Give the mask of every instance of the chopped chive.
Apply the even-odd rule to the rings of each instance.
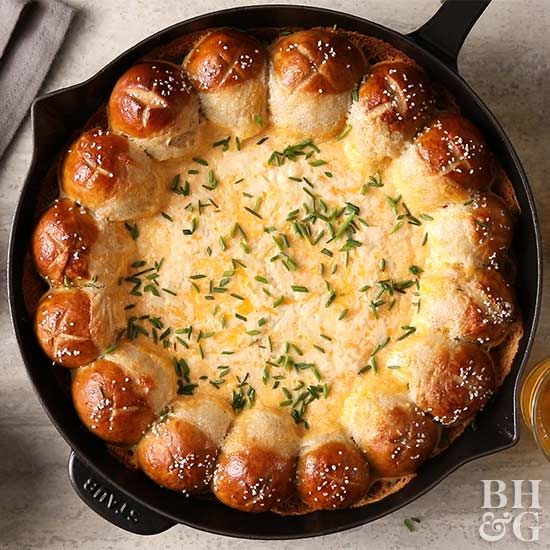
[[[400,341],[406,338],[415,332],[416,332],[416,328],[412,326],[408,325],[406,325],[401,327],[404,332],[401,336],[397,338],[397,341]]]
[[[189,229],[183,229],[182,231],[184,235],[192,235],[195,231],[198,225],[198,220],[196,217],[192,219],[191,226]]]
[[[126,221],[124,225],[129,232],[133,240],[137,239],[139,235],[139,230],[137,224],[137,223],[132,224]]]
[[[259,213],[252,209],[246,206],[245,205],[244,209],[253,215],[260,219],[263,219],[261,215]]]
[[[307,287],[298,285],[291,285],[292,290],[295,292],[308,293],[309,291]]]
[[[402,227],[404,222],[401,220],[397,222],[391,230],[390,229],[389,235],[391,235],[397,232]]]
[[[331,291],[329,295],[329,297],[325,304],[325,307],[328,308],[333,303],[336,298],[336,294],[335,291]]]
[[[343,320],[347,315],[349,311],[349,309],[343,309],[338,318],[338,320]]]
[[[337,141],[339,141],[343,139],[350,131],[352,128],[352,126],[348,124],[344,128],[338,135],[336,138]]]
[[[422,274],[424,270],[418,266],[416,265],[411,265],[409,268],[409,272],[413,274],[414,275],[418,275]]]
[[[214,148],[221,146],[222,147],[222,151],[226,152],[229,148],[229,144],[231,139],[231,135],[226,137],[227,138],[221,139],[213,143],[212,146]]]

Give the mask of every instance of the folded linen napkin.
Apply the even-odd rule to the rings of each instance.
[[[74,13],[74,9],[58,0],[0,0],[0,159],[28,111],[31,104],[37,94],[46,75],[65,36]]]

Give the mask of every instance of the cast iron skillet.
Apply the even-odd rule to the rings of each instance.
[[[447,0],[432,18],[418,30],[406,36],[366,20],[347,14],[312,7],[271,5],[235,8],[200,16],[170,27],[143,41],[120,56],[88,81],[38,98],[32,108],[34,155],[14,218],[9,250],[8,271],[9,299],[15,332],[30,377],[47,414],[73,450],[69,460],[69,475],[75,491],[94,510],[113,524],[138,534],[159,533],[179,523],[215,533],[244,538],[281,539],[308,537],[340,531],[370,522],[400,508],[420,496],[466,462],[513,446],[518,440],[517,385],[534,337],[541,299],[541,243],[533,198],[525,174],[512,146],[494,117],[457,73],[457,55],[467,33],[491,0]],[[38,346],[23,300],[23,269],[32,231],[37,219],[37,191],[54,158],[106,99],[118,77],[132,64],[149,51],[186,33],[210,27],[233,26],[244,29],[265,26],[335,26],[383,39],[411,56],[455,96],[464,113],[482,130],[513,184],[522,211],[515,237],[518,270],[517,289],[525,326],[525,333],[511,372],[494,400],[478,417],[476,431],[469,429],[446,451],[420,469],[416,478],[401,491],[378,502],[361,508],[316,513],[294,517],[282,517],[269,513],[252,516],[226,507],[217,501],[192,500],[162,489],[139,472],[130,471],[108,454],[103,443],[84,428],[75,413],[67,391],[55,380],[47,359]]]

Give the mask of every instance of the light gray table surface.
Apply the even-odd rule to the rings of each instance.
[[[11,219],[31,157],[31,130],[27,119],[0,165],[0,324],[4,327],[0,342],[0,548],[81,549],[195,548],[223,550],[241,548],[375,549],[443,548],[447,550],[496,548],[550,547],[550,466],[544,460],[526,430],[516,448],[467,464],[418,501],[377,522],[340,534],[308,540],[281,542],[248,542],[211,535],[180,526],[150,538],[139,537],[114,528],[87,508],[73,492],[67,480],[66,465],[69,449],[48,420],[28,382],[11,327],[7,305],[5,264]],[[550,166],[550,4],[545,0],[494,0],[468,38],[459,58],[460,71],[504,126],[526,168],[538,205],[546,256],[550,240]],[[125,49],[154,32],[179,21],[212,10],[248,3],[244,1],[193,0],[66,0],[80,11],[42,90],[49,91],[85,80]],[[509,533],[496,545],[483,541],[477,532],[483,515],[481,479],[542,479],[543,526],[539,543],[518,543]],[[359,15],[401,31],[409,32],[425,21],[439,6],[441,0],[318,0],[315,4]],[[530,364],[550,355],[550,310],[546,299]],[[423,520],[412,534],[403,525],[404,517],[417,516]]]

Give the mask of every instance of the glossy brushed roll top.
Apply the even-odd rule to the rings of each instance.
[[[446,426],[462,422],[472,417],[483,408],[496,389],[497,375],[492,357],[480,346],[468,342],[450,341],[446,337],[430,334],[426,334],[413,337],[403,342],[393,350],[388,360],[392,364],[399,365],[403,372],[408,371],[411,397],[422,410],[433,416],[435,420]]]
[[[368,464],[365,457],[352,441],[341,434],[335,433],[304,438],[297,465],[296,480],[296,488],[301,499],[313,509],[336,509],[348,507],[364,497],[369,487],[370,477]]]
[[[132,445],[138,443],[163,408],[164,404],[173,398],[175,383],[173,369],[163,360],[129,343],[125,342],[92,364],[76,371],[72,384],[73,403],[83,423],[93,432],[106,441],[120,445]]]
[[[234,416],[229,404],[220,399],[210,396],[194,396],[186,399],[179,398],[167,405],[160,413],[154,424],[140,442],[137,448],[137,461],[140,468],[153,480],[166,488],[187,494],[207,491],[211,482],[221,445]]]
[[[86,131],[75,141],[65,156],[61,170],[61,190],[64,195],[106,218],[119,221],[148,215],[158,209],[161,198],[157,176],[153,169],[152,162],[142,149],[124,137],[99,128]],[[142,193],[147,193],[151,199],[145,202],[140,199]]]
[[[122,313],[119,308],[113,307],[112,297],[107,293],[91,288],[61,288],[47,292],[38,304],[35,316],[35,329],[39,343],[48,357],[60,365],[73,368],[88,364],[93,361],[116,340],[117,333],[124,324]]]
[[[416,141],[416,146],[418,153],[427,165],[429,173],[434,174],[444,175],[460,186],[470,190],[481,191],[487,189],[492,183],[494,176],[494,162],[484,137],[472,123],[460,115],[452,113],[440,113]]]
[[[200,92],[212,92],[240,85],[255,79],[265,71],[266,59],[265,49],[261,43],[251,35],[229,28],[225,28],[210,32],[196,44],[186,58],[184,65],[188,75],[195,88]]]
[[[170,63],[158,61],[140,63],[130,68],[117,82],[111,94],[108,107],[110,124],[113,131],[139,138],[151,137],[174,124],[180,116],[181,111],[192,102],[193,91],[182,68]]]
[[[362,51],[342,33],[320,28],[296,32],[282,37],[271,46],[271,58],[275,76],[284,86],[293,91],[318,94],[338,94],[351,91],[365,72],[366,64]]]

